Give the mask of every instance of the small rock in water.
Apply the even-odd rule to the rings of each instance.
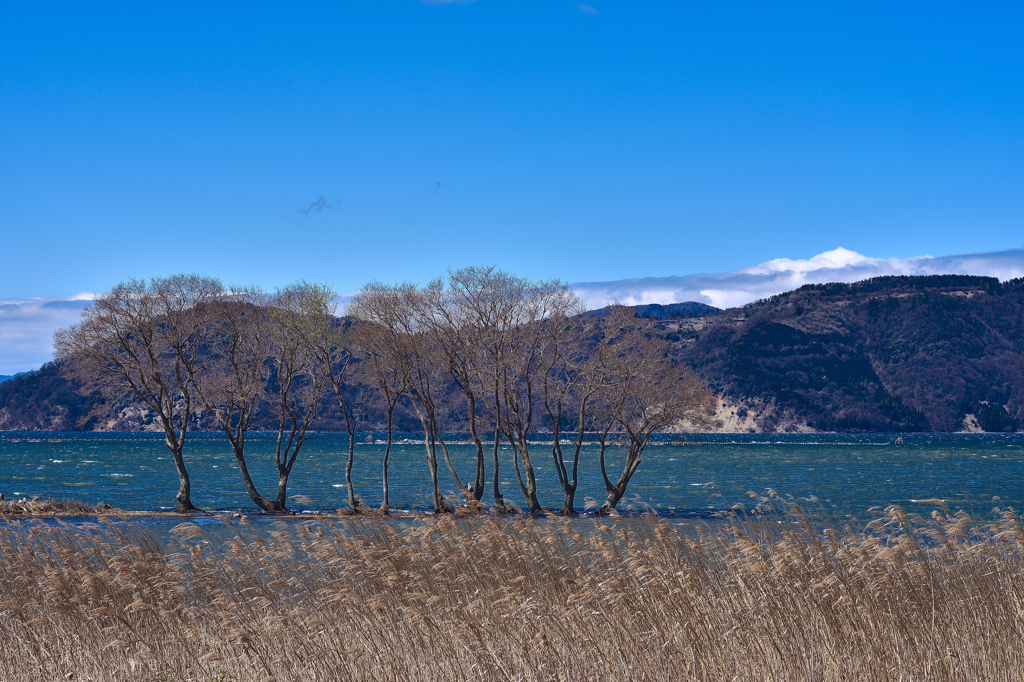
[[[99,509],[112,509],[111,505],[104,501],[102,502],[101,502],[97,505]]]
[[[38,502],[40,501],[40,497],[38,496],[34,496],[31,501],[34,502]]]
[[[5,501],[5,497],[3,493],[0,493],[0,502],[4,502]]]

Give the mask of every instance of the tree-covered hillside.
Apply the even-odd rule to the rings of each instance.
[[[747,306],[688,323],[666,324],[666,331],[679,337],[677,348],[680,357],[741,410],[759,412],[749,422],[761,431],[801,423],[822,431],[955,431],[970,427],[991,431],[1017,430],[1024,419],[1024,279],[1001,283],[993,278],[950,275],[922,277],[883,277],[852,284],[809,285]]]

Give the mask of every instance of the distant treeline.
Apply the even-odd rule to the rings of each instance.
[[[519,488],[529,512],[540,512],[534,458],[551,456],[564,497],[561,513],[573,514],[584,435],[595,437],[606,496],[600,512],[611,513],[625,493],[653,433],[678,424],[708,425],[716,400],[703,382],[670,356],[670,343],[658,333],[653,320],[616,305],[597,316],[585,315],[578,297],[561,281],[531,281],[493,268],[472,267],[454,271],[425,285],[372,283],[356,294],[344,319],[336,316],[334,291],[328,285],[300,282],[269,295],[255,288],[226,288],[215,278],[193,275],[125,281],[99,297],[83,312],[81,322],[54,335],[58,366],[32,375],[26,384],[62,377],[96,408],[84,420],[116,410],[141,413],[163,432],[179,477],[178,510],[192,510],[191,483],[185,456],[189,432],[201,424],[223,432],[236,458],[242,482],[254,504],[269,512],[286,512],[288,480],[304,444],[332,406],[350,437],[345,471],[349,508],[359,512],[352,476],[357,430],[368,408],[383,413],[386,433],[381,472],[385,512],[388,507],[388,469],[396,412],[411,411],[421,431],[436,512],[454,511],[439,491],[441,462],[470,509],[482,509],[486,493],[500,512],[507,509],[499,479],[501,444],[508,444]],[[275,460],[279,480],[275,491],[260,491],[248,471],[246,434],[269,424],[277,434]],[[469,432],[477,453],[474,470],[460,472],[452,460],[444,434],[453,431]],[[549,431],[549,444],[537,454],[534,435],[540,427]],[[612,471],[606,456],[613,443],[622,467]]]

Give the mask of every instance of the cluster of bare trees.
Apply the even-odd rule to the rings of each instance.
[[[596,440],[606,495],[601,512],[611,512],[622,498],[653,433],[684,420],[699,426],[712,415],[714,399],[702,382],[667,358],[665,342],[627,307],[613,306],[602,315],[585,314],[575,293],[559,281],[536,282],[487,267],[470,267],[448,273],[425,286],[370,283],[353,298],[346,318],[337,318],[331,287],[301,282],[268,295],[255,288],[225,288],[217,279],[192,275],[126,281],[95,300],[75,326],[57,332],[54,345],[65,368],[88,390],[98,390],[111,402],[129,395],[147,405],[162,427],[179,476],[178,510],[193,510],[190,481],[183,454],[188,433],[200,413],[213,420],[229,441],[248,495],[262,509],[273,512],[286,510],[288,480],[303,445],[327,409],[341,410],[349,437],[345,467],[349,508],[360,510],[352,479],[357,424],[370,401],[386,415],[387,434],[382,461],[383,510],[389,506],[388,471],[396,409],[409,407],[421,425],[436,512],[454,509],[441,493],[441,462],[469,508],[481,509],[488,486],[498,511],[507,509],[500,483],[501,454],[507,449],[528,511],[541,512],[534,458],[549,451],[564,495],[560,512],[574,514],[580,460],[587,440]],[[272,493],[260,492],[248,471],[245,435],[266,426],[267,405],[272,406],[278,486]],[[474,468],[459,472],[444,433],[467,430],[477,453]],[[614,444],[624,453],[621,471],[610,473],[606,456]]]

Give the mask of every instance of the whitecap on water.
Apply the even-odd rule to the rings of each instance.
[[[117,478],[122,477],[133,477],[134,475],[133,474],[121,473],[111,473],[109,474],[102,474],[103,476],[108,477],[113,477]]]
[[[345,487],[345,484],[332,484],[332,487],[339,488]]]

